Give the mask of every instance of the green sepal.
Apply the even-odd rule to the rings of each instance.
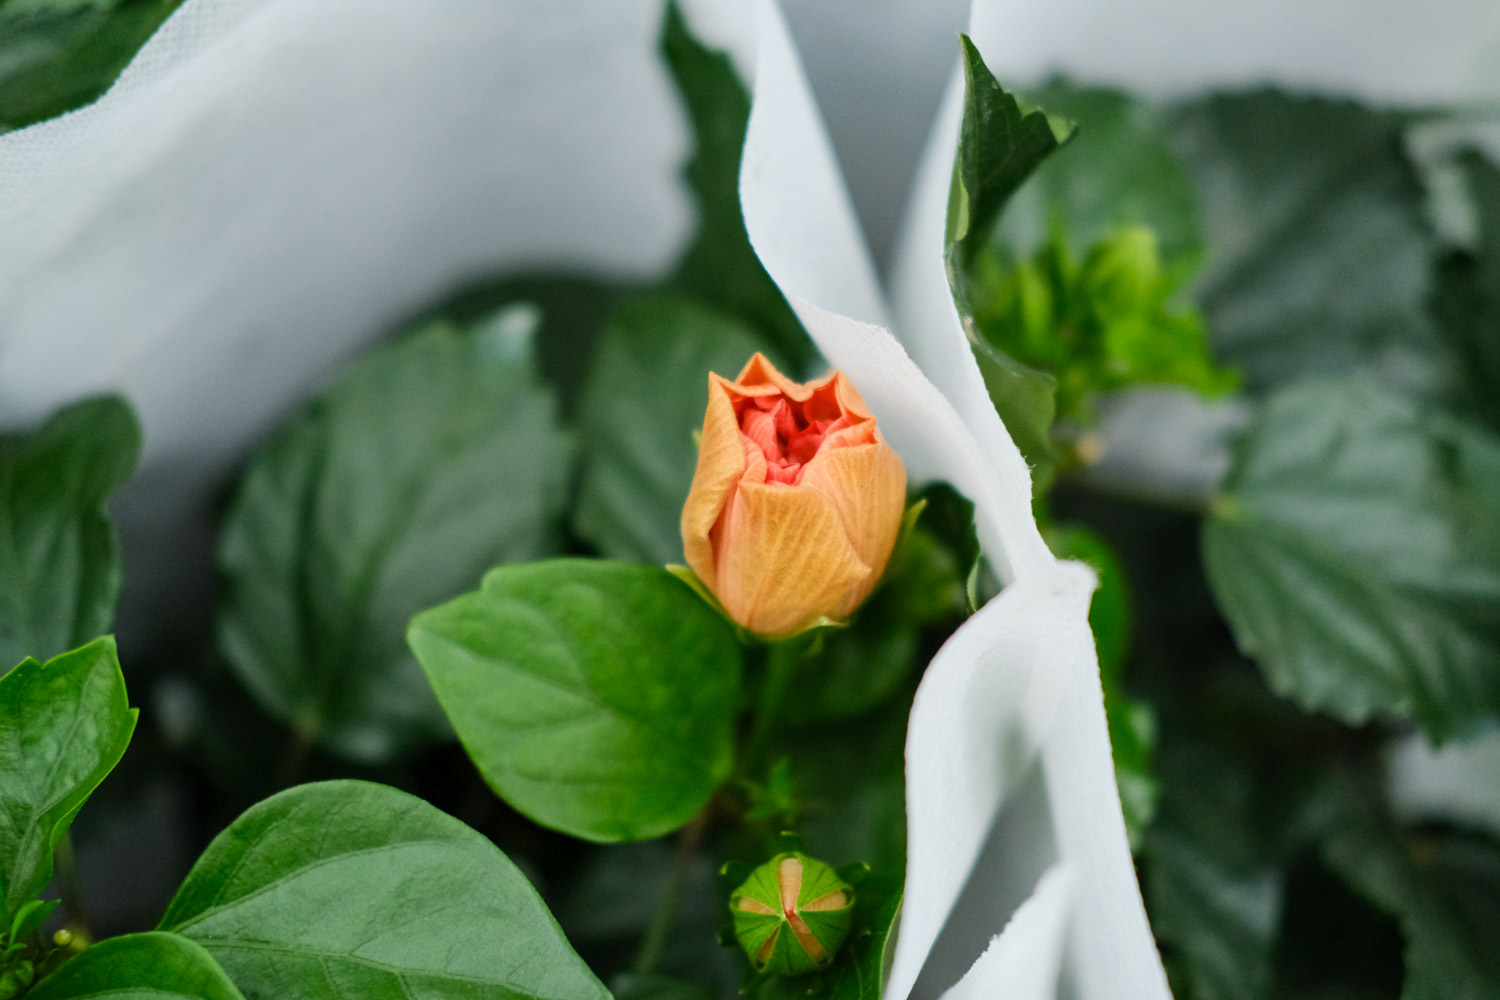
[[[729,898],[735,933],[757,973],[796,976],[827,968],[848,936],[853,918],[854,890],[833,868],[798,851],[782,853],[756,868]],[[796,879],[796,896],[790,915],[784,910],[781,900],[782,879]],[[800,871],[783,871],[785,866],[800,866]]]

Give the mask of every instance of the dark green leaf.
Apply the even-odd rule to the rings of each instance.
[[[701,985],[658,974],[625,973],[615,977],[611,982],[611,992],[615,1000],[713,1000],[714,993]]]
[[[1056,83],[1028,93],[1028,101],[1076,124],[1078,139],[1042,166],[1031,181],[1017,190],[996,232],[1018,258],[1030,257],[1045,247],[1060,224],[1070,246],[1087,249],[1124,227],[1147,226],[1154,234],[1169,271],[1178,271],[1197,260],[1202,248],[1192,180],[1170,144],[1167,116],[1159,106],[1113,90]]]
[[[51,876],[53,853],[83,803],[124,754],[136,722],[136,711],[129,707],[113,639],[106,636],[44,664],[28,658],[0,679],[0,820],[0,890],[4,895],[6,924],[45,887]]]
[[[1360,723],[1376,713],[1414,715],[1434,740],[1460,734],[1500,711],[1500,618],[1500,440],[1482,428],[1418,407],[1371,378],[1303,383],[1273,396],[1238,447],[1224,496],[1218,501],[1204,531],[1205,561],[1213,589],[1242,649],[1258,661],[1272,687],[1310,710],[1324,710],[1349,723]]]
[[[1066,140],[1066,130],[1061,136],[1041,111],[1023,113],[1015,98],[1004,90],[986,66],[976,47],[967,36],[961,36],[965,84],[965,103],[948,211],[947,238],[951,282],[972,257],[974,252],[989,239],[1008,201],[1044,160]]]
[[[1402,834],[1359,805],[1345,804],[1335,817],[1323,848],[1324,859],[1358,892],[1399,920],[1406,943],[1403,1000],[1487,1000],[1500,995],[1500,952],[1494,945],[1500,938],[1500,850],[1493,841],[1456,834]]]
[[[1208,247],[1195,298],[1203,307],[1217,353],[1242,369],[1254,389],[1297,375],[1338,372],[1357,364],[1376,364],[1384,374],[1410,388],[1433,389],[1451,377],[1426,312],[1430,280],[1430,240],[1423,221],[1422,190],[1400,147],[1403,118],[1350,103],[1261,91],[1242,95],[1213,97],[1178,109],[1173,126],[1176,143],[1195,179]]]
[[[556,422],[554,396],[537,381],[530,358],[530,311],[509,311],[468,333],[437,324],[384,348],[352,367],[260,451],[245,477],[226,524],[219,555],[228,586],[219,622],[220,645],[240,676],[271,713],[340,754],[367,762],[386,759],[409,745],[446,735],[444,719],[402,637],[410,615],[469,587],[493,564],[548,554],[572,448]]]
[[[561,560],[495,569],[480,589],[416,617],[408,637],[457,733],[482,774],[502,798],[539,823],[582,838],[600,841],[642,839],[666,833],[691,819],[730,772],[733,756],[732,725],[739,688],[740,652],[732,626],[665,570],[592,560]]]
[[[6,669],[28,655],[45,659],[79,646],[110,629],[121,581],[121,558],[118,538],[104,511],[106,500],[132,474],[140,449],[140,431],[129,405],[120,397],[103,397],[80,402],[61,410],[31,435],[0,438],[0,605],[0,669]]]
[[[1038,490],[1049,478],[1054,458],[1049,431],[1055,413],[1054,378],[1020,363],[980,336],[974,324],[975,305],[968,272],[978,250],[988,242],[1008,199],[1059,144],[1059,138],[1042,112],[1023,114],[1014,97],[1004,90],[986,67],[973,43],[965,35],[962,40],[966,87],[964,112],[949,199],[945,255],[950,287],[991,398],[1005,426],[1033,469]]]
[[[1461,406],[1500,431],[1500,169],[1481,154],[1472,151],[1461,157],[1462,169],[1466,177],[1476,211],[1480,244],[1472,251],[1454,251],[1441,263],[1435,310],[1441,330],[1459,363],[1465,386]]]
[[[990,398],[1007,430],[1032,469],[1033,494],[1046,492],[1052,478],[1056,457],[1050,433],[1056,410],[1056,379],[1050,374],[1018,362],[982,337],[970,336],[970,344]]]
[[[102,2],[12,2],[0,5],[0,132],[32,124],[92,102],[108,88],[140,47],[183,0],[106,0]]]
[[[169,1000],[180,997],[195,1000],[244,1000],[243,996],[210,954],[194,942],[174,934],[157,931],[116,937],[96,944],[71,959],[25,994],[29,1000]]]
[[[736,321],[685,300],[660,296],[632,301],[615,312],[598,345],[582,401],[580,428],[584,463],[575,520],[576,530],[608,557],[659,565],[681,561],[683,549],[679,521],[697,460],[693,436],[702,426],[707,402],[707,375],[711,371],[733,379],[756,350],[765,349],[752,332]]]
[[[1270,991],[1275,944],[1280,918],[1282,887],[1280,874],[1273,866],[1237,867],[1210,853],[1191,840],[1169,829],[1153,830],[1148,841],[1148,885],[1152,926],[1173,957],[1174,985],[1184,1000],[1265,1000]]]
[[[1261,775],[1223,744],[1226,726],[1212,726],[1212,734],[1187,735],[1179,729],[1168,728],[1157,759],[1164,789],[1159,818],[1145,837],[1143,886],[1153,929],[1161,945],[1175,994],[1181,1000],[1267,1000],[1271,991],[1284,910],[1285,880],[1281,855],[1289,852],[1281,841],[1295,824],[1283,796],[1298,782],[1278,773]],[[1260,746],[1251,751],[1255,766],[1264,767],[1270,754]],[[1263,697],[1283,712],[1295,711],[1266,693]],[[1244,699],[1237,699],[1236,708],[1245,712]]]
[[[828,995],[830,1000],[880,1000],[884,989],[889,950],[894,942],[894,934],[902,897],[901,878],[872,878],[860,883],[857,888],[855,912],[855,933],[831,973],[832,984]]]
[[[384,786],[351,780],[297,786],[253,807],[214,840],[194,866],[160,924],[204,946],[249,996],[294,1000],[432,1000],[484,996],[606,999],[608,994],[572,950],[550,913],[520,871],[487,838],[415,797]]]
[[[766,273],[748,240],[739,199],[739,171],[750,107],[749,94],[727,55],[702,46],[692,35],[676,2],[668,4],[661,48],[686,108],[696,142],[696,149],[685,175],[696,197],[700,220],[697,234],[679,262],[671,285],[742,319],[770,339],[799,369],[810,365],[817,352],[777,286]]]
[[[659,975],[611,977],[610,986],[618,1000],[630,995],[672,997],[675,989],[690,990],[706,987],[713,997],[732,996],[740,984],[742,968],[737,949],[719,941],[717,931],[729,928],[728,891],[719,874],[719,864],[708,851],[684,855],[681,837],[598,849],[571,868],[572,884],[557,905],[557,917],[571,940],[594,968],[629,968],[636,964],[669,893],[676,895],[653,967]]]
[[[796,830],[805,838],[805,846],[834,866],[864,863],[879,871],[899,870],[906,861],[905,740],[910,698],[891,698],[874,710],[850,721],[787,728],[778,733],[770,757],[786,757],[801,813]]]

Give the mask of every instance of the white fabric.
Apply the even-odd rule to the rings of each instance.
[[[866,257],[847,246],[856,227],[846,200],[829,195],[839,182],[830,151],[775,4],[762,1],[754,100],[741,177],[741,198],[752,243],[827,359],[850,375],[917,478],[935,474],[954,482],[974,500],[981,539],[1009,586],[957,632],[929,666],[913,707],[907,741],[908,879],[887,998],[903,1000],[921,978],[954,983],[964,971],[923,968],[979,856],[1005,796],[1033,755],[1040,754],[1059,857],[1077,876],[1073,920],[1055,924],[1058,935],[1067,927],[1067,964],[1082,998],[1161,998],[1169,995],[1137,886],[1120,809],[1087,610],[1094,580],[1088,569],[1055,561],[1042,543],[1031,513],[1030,475],[988,399],[947,288],[942,263],[943,216],[959,117],[949,100],[915,202],[898,287],[904,294],[895,314],[922,369],[878,322],[884,310],[869,301]],[[1032,853],[1034,845],[1013,845],[1016,853]]]
[[[1215,87],[1248,86],[1273,81],[1292,88],[1358,94],[1379,100],[1416,104],[1500,97],[1500,6],[1489,0],[1243,0],[1209,3],[1198,0],[976,0],[972,29],[991,66],[1003,79],[1031,82],[1060,71],[1091,82],[1106,83],[1159,95],[1177,95]]]
[[[1003,932],[995,937],[990,945],[960,982],[943,994],[942,1000],[1042,1000],[1056,996],[1062,951],[1063,932],[1068,913],[1070,878],[1067,868],[1058,865],[1048,871],[1038,883],[1032,896],[1018,908]]]
[[[676,174],[687,140],[675,95],[654,50],[662,12],[653,0],[564,5],[458,0],[189,0],[145,47],[111,91],[91,108],[0,137],[0,421],[31,420],[84,393],[118,388],[130,396],[145,423],[145,463],[175,465],[211,476],[353,348],[459,281],[522,265],[644,274],[668,262],[691,220]]]
[[[1394,806],[1403,817],[1413,821],[1454,823],[1500,835],[1500,728],[1491,728],[1468,738],[1433,749],[1419,734],[1408,737],[1392,746],[1387,762],[1388,785]]]

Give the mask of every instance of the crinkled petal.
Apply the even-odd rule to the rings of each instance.
[[[773,637],[794,634],[835,611],[847,592],[871,575],[851,544],[830,498],[806,486],[742,483],[733,495],[725,519],[714,592],[736,621],[754,632]]]

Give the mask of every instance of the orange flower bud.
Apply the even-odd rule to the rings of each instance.
[[[788,380],[757,352],[733,383],[712,373],[697,468],[680,521],[687,563],[735,621],[749,630],[775,639],[795,634],[824,619],[843,620],[864,600],[879,581],[899,531],[905,504],[905,470],[900,459],[885,441],[859,394],[840,371],[805,385]]]

